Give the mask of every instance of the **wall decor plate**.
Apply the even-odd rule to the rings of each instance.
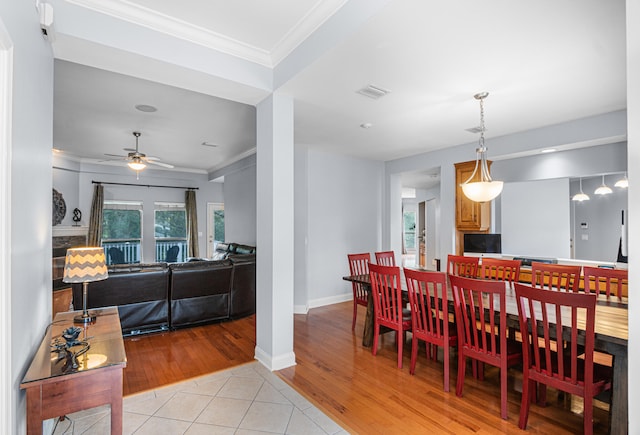
[[[64,218],[66,214],[66,204],[63,198],[63,195],[54,189],[53,188],[52,207],[52,223],[54,226],[60,224]]]

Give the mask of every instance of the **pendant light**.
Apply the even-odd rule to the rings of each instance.
[[[623,188],[628,188],[629,183],[628,182],[627,175],[626,171],[624,174],[624,177],[616,182],[614,186],[616,187]]]
[[[602,175],[602,185],[595,190],[593,194],[602,195],[612,194],[612,189],[608,187],[605,183],[604,175]]]
[[[590,197],[582,191],[582,178],[580,178],[580,192],[574,195],[572,198],[573,201],[577,201],[580,202],[585,201],[590,199]]]
[[[480,134],[479,145],[476,151],[476,162],[474,170],[472,174],[461,186],[462,190],[466,197],[475,202],[485,202],[490,201],[497,197],[501,192],[503,188],[503,181],[492,181],[489,171],[486,159],[486,153],[487,149],[484,143],[484,133],[485,129],[484,122],[484,110],[483,101],[488,95],[487,91],[474,95],[475,99],[479,100],[480,104]],[[480,172],[480,181],[472,181],[479,170]]]

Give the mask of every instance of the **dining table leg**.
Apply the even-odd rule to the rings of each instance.
[[[613,346],[609,346],[608,352],[614,356],[613,363],[613,376],[612,391],[610,409],[610,434],[614,435],[619,434],[628,434],[628,365],[627,348],[623,346],[615,346],[615,349],[610,348]]]
[[[371,292],[368,292],[366,314],[365,318],[362,345],[365,347],[371,347],[373,343],[374,327],[374,317],[373,298]]]

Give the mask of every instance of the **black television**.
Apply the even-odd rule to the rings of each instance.
[[[475,253],[482,253],[499,254],[502,252],[501,247],[501,234],[471,233],[464,233],[463,248],[464,252]]]

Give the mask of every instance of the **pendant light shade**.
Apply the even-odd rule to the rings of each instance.
[[[582,178],[580,178],[580,192],[574,195],[572,198],[573,201],[577,201],[580,202],[585,201],[590,199],[590,197],[582,191]]]
[[[604,175],[602,177],[602,185],[595,190],[593,194],[602,195],[612,194],[612,189],[605,184]]]
[[[625,171],[624,177],[616,182],[614,186],[616,187],[623,188],[628,188],[629,182],[628,184],[627,174]]]
[[[474,95],[475,99],[479,100],[480,104],[480,134],[479,145],[476,151],[476,162],[474,170],[472,174],[461,186],[462,190],[466,197],[475,202],[485,202],[490,201],[497,197],[501,192],[503,188],[503,181],[492,181],[488,167],[486,157],[486,153],[487,149],[484,143],[484,133],[485,129],[484,122],[484,110],[483,101],[488,95],[487,91]],[[480,170],[480,181],[472,181],[475,177]]]

